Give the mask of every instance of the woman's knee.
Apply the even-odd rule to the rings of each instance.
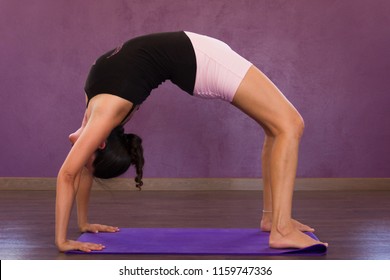
[[[285,133],[287,133],[292,137],[300,139],[302,136],[304,131],[305,125],[304,120],[300,114],[298,112],[296,115],[289,120],[288,126],[289,127],[285,128]]]
[[[272,133],[274,137],[278,137],[276,136],[282,135],[286,136],[290,138],[300,139],[302,136],[304,131],[305,125],[304,121],[302,117],[299,113],[297,113],[292,116],[286,117],[282,120],[279,120],[279,123],[272,129]]]

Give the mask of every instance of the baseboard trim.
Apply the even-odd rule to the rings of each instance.
[[[261,178],[145,178],[142,191],[224,191],[229,190],[244,191],[261,191],[263,187]],[[299,191],[346,191],[359,190],[382,191],[390,191],[390,178],[297,178],[295,189]],[[56,178],[30,178],[8,177],[0,177],[0,191],[8,190],[24,190],[45,191],[50,190],[54,191],[56,186]],[[138,190],[134,187],[134,183],[131,179],[121,178],[94,182],[93,190],[127,190],[134,191]]]

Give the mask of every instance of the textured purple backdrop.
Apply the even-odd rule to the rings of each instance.
[[[233,1],[217,0],[157,0],[153,1],[137,0],[128,1],[96,0],[73,1],[61,0],[2,0],[0,4],[0,132],[0,177],[55,177],[70,147],[67,136],[80,125],[84,107],[83,85],[91,63],[103,52],[134,36],[146,33],[177,30],[187,30],[210,35],[225,41],[264,71],[296,106],[306,120],[306,128],[300,151],[299,177],[390,177],[390,96],[390,2],[386,0],[351,0],[347,1],[323,0],[237,0]],[[263,135],[257,124],[224,101],[208,101],[191,97],[167,82],[153,93],[126,128],[144,137],[146,161],[145,177],[261,177],[260,153]]]

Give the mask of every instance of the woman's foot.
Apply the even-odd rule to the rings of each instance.
[[[263,215],[260,225],[261,230],[266,232],[270,232],[272,227],[272,213],[266,212],[267,213],[263,213]],[[292,222],[295,228],[302,232],[313,232],[316,230],[315,229],[308,226],[299,222],[299,221],[292,219]]]
[[[305,234],[299,230],[292,223],[288,226],[284,227],[279,227],[279,230],[276,226],[271,230],[269,242],[269,246],[272,248],[282,249],[283,248],[296,248],[300,249],[319,244],[321,244],[327,247],[328,244],[316,240]]]

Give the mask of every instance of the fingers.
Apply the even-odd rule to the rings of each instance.
[[[74,250],[79,250],[84,252],[99,251],[104,249],[105,247],[104,245],[100,244],[90,243],[86,242],[82,242],[70,240],[68,240],[65,242],[57,245],[59,251],[64,252]]]
[[[102,232],[109,232],[114,233],[119,231],[119,228],[117,227],[109,226],[105,225],[95,224],[96,225],[91,225],[91,229],[90,231],[95,233]]]
[[[80,231],[83,232],[90,232],[94,233],[103,232],[107,232],[114,233],[119,231],[121,230],[117,227],[104,225],[98,224],[87,224],[81,227],[80,226]]]
[[[119,231],[119,228],[118,227],[108,226],[102,226],[100,231],[109,232],[114,232],[112,233],[117,232]]]
[[[77,249],[84,252],[99,251],[103,250],[105,247],[105,246],[101,244],[89,243],[80,243]]]

